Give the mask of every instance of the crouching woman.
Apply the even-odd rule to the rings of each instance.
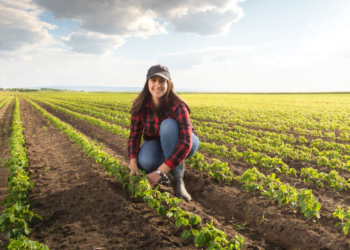
[[[197,134],[190,122],[190,108],[182,98],[175,93],[168,68],[162,65],[157,65],[152,67],[148,70],[146,82],[142,91],[134,102],[131,111],[131,122],[128,149],[130,164],[130,175],[138,175],[137,169],[144,170],[147,174],[147,178],[152,187],[160,181],[169,181],[167,175],[169,171],[173,176],[176,182],[174,186],[176,196],[187,201],[192,200],[186,189],[183,180],[185,169],[184,160],[192,156],[197,150],[199,146],[199,140]],[[143,135],[143,143],[140,148],[140,143]]]

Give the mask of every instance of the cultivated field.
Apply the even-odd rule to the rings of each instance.
[[[350,178],[350,95],[346,94],[259,94],[181,94],[191,107],[191,121],[199,136],[201,143],[198,152],[186,162],[185,184],[194,201],[187,202],[174,198],[172,188],[161,185],[152,191],[145,177],[132,177],[135,185],[131,185],[128,173],[127,141],[129,133],[131,102],[137,94],[82,93],[0,93],[0,106],[1,166],[6,165],[6,169],[0,169],[0,200],[5,202],[5,207],[0,207],[0,228],[3,232],[0,240],[16,249],[131,249],[337,249],[350,249],[348,231],[350,224]]]

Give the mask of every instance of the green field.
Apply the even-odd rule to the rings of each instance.
[[[48,137],[57,135],[62,132],[70,138],[71,143],[78,145],[77,154],[87,154],[89,159],[100,164],[103,170],[123,185],[115,189],[116,194],[126,192],[121,187],[127,188],[133,197],[141,197],[145,203],[139,204],[138,198],[127,199],[131,206],[139,205],[141,221],[156,229],[160,220],[167,227],[173,228],[168,237],[177,240],[166,243],[157,242],[156,248],[175,247],[190,249],[198,247],[213,249],[348,249],[350,245],[348,234],[350,223],[350,201],[348,197],[350,184],[350,94],[180,94],[191,108],[191,121],[200,139],[200,147],[197,153],[186,161],[187,168],[185,182],[193,198],[193,202],[186,203],[173,198],[173,191],[161,185],[159,190],[152,190],[145,176],[131,180],[138,186],[131,186],[128,173],[126,149],[130,125],[130,108],[137,93],[85,93],[63,92],[34,92],[17,95],[22,115],[28,116],[24,132],[28,139],[29,127],[36,127]],[[14,102],[13,93],[0,93],[0,109],[9,109]],[[53,248],[61,246],[46,234],[40,238],[38,232],[29,238],[44,243]],[[28,150],[45,147],[39,139],[32,143],[25,144]],[[49,213],[43,208],[36,208],[35,213],[49,215],[58,212],[52,207]],[[77,229],[74,233],[77,240],[88,236]],[[44,120],[36,125],[29,118],[35,115]],[[59,152],[63,150],[64,146],[52,143],[51,147]],[[127,243],[124,248],[139,248],[135,243]],[[40,190],[43,194],[53,191],[43,186]],[[29,157],[29,170],[34,159],[32,152]],[[158,218],[156,222],[149,220],[149,213]],[[58,167],[62,171],[67,167],[64,161]],[[72,247],[84,246],[78,240]],[[49,178],[53,171],[46,171],[45,178]],[[67,219],[62,219],[59,223],[72,223]],[[33,231],[40,229],[40,220]],[[133,231],[133,226],[127,225],[128,230]],[[74,208],[64,210],[74,213]],[[123,197],[118,203],[127,202]],[[114,246],[106,243],[106,249]],[[33,199],[34,206],[40,201]]]

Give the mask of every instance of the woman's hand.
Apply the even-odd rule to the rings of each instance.
[[[152,187],[158,183],[161,178],[161,175],[160,175],[155,171],[147,175],[147,178]]]
[[[137,164],[137,159],[134,158],[130,160],[130,162],[129,167],[130,171],[129,175],[132,176],[132,175],[137,176],[139,176]],[[130,182],[132,185],[134,184],[130,181]]]
[[[147,178],[152,187],[158,183],[161,178],[161,175],[160,176],[157,172],[158,169],[159,170],[163,173],[162,174],[166,174],[172,169],[167,166],[167,165],[163,163],[157,170],[151,173],[147,175]]]

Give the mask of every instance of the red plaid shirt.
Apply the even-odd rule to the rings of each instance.
[[[181,102],[174,101],[170,109],[163,115],[161,117],[155,116],[153,103],[150,97],[145,105],[145,107],[141,109],[138,115],[132,115],[131,118],[130,133],[128,147],[129,159],[135,158],[137,159],[140,148],[141,136],[143,135],[143,140],[160,140],[159,131],[160,125],[163,120],[170,118],[177,121],[179,128],[179,140],[171,154],[165,159],[164,163],[168,166],[173,169],[183,161],[188,154],[192,146],[192,131],[197,135],[190,121],[189,113],[186,105]]]

